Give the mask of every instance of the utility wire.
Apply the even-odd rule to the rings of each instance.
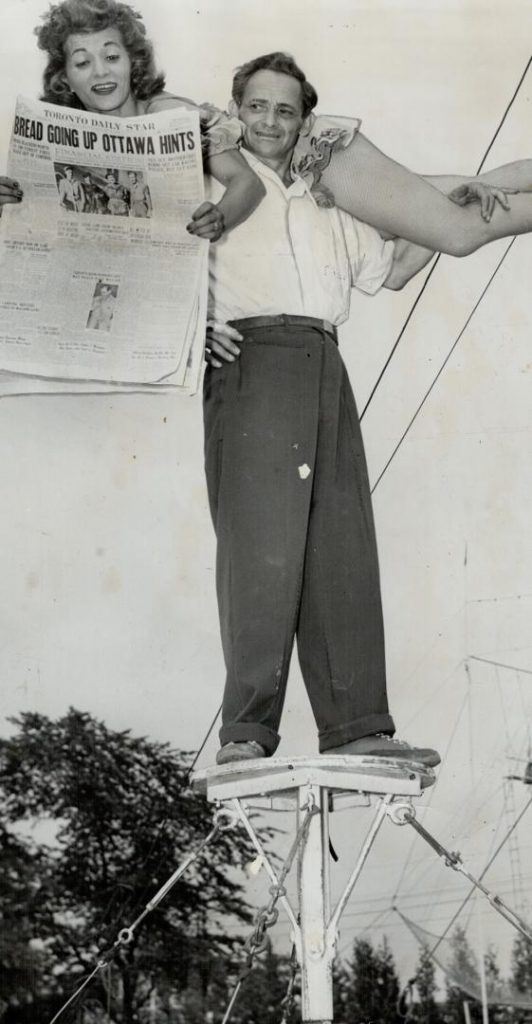
[[[195,756],[187,772],[185,780],[185,784],[187,784],[196,764],[208,741],[217,721],[222,709],[222,705],[221,703]]]
[[[381,370],[359,417],[361,423],[387,370],[413,316],[417,307],[418,306],[437,267],[442,254],[438,253],[408,314]]]
[[[361,422],[365,414],[400,343],[417,307],[440,260],[442,254],[438,254],[405,320],[397,338],[375,383],[368,398],[360,416]],[[480,174],[488,156],[504,124],[522,86],[532,62],[532,57],[530,57],[521,76],[496,130],[479,164],[476,174]]]
[[[484,155],[480,164],[478,174],[480,172],[502,128],[525,79],[532,62],[532,55],[528,60],[514,92],[508,104],[497,129]]]
[[[471,655],[468,660],[472,660],[484,663],[499,668],[507,669],[516,672],[528,675],[532,675],[532,670],[527,669],[503,663],[483,657]]]
[[[497,274],[508,253],[516,240],[515,235],[511,240],[484,288],[446,357],[443,362],[434,379],[417,408],[387,461],[371,490],[373,494],[400,448],[444,370],[489,288]]]

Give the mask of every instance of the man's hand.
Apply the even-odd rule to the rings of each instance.
[[[236,342],[242,341],[243,337],[238,331],[227,324],[216,321],[207,321],[207,327],[205,357],[206,361],[211,365],[218,368],[222,367],[223,362],[232,362],[240,355],[240,350]]]
[[[207,239],[212,242],[216,241],[223,235],[225,228],[224,217],[218,206],[210,202],[203,202],[192,215],[192,221],[187,224],[186,228],[189,233]]]
[[[488,222],[490,221],[497,202],[507,212],[510,208],[510,204],[507,198],[508,194],[516,194],[519,190],[503,188],[486,184],[474,179],[458,186],[448,194],[448,198],[458,205],[464,206],[472,202],[480,202],[480,212],[483,219]]]
[[[3,205],[11,203],[19,203],[22,199],[23,195],[23,191],[20,187],[18,182],[8,177],[0,176],[0,217],[1,215]]]

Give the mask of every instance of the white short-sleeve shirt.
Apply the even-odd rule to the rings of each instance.
[[[349,316],[351,287],[371,295],[378,291],[388,276],[393,260],[393,242],[384,242],[376,230],[336,208],[329,209],[318,206],[304,181],[299,177],[287,188],[276,173],[246,150],[240,151],[264,184],[266,193],[260,204],[250,217],[211,246],[209,279],[209,316],[220,321],[263,315],[287,314],[314,317],[339,325]],[[223,193],[223,186],[214,179],[208,179],[208,198],[216,202]]]

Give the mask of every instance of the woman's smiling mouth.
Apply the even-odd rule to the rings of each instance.
[[[113,92],[117,88],[117,84],[113,82],[109,83],[94,85],[91,87],[91,91],[97,94],[107,94]]]

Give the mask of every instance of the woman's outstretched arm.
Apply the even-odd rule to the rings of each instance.
[[[431,250],[444,252],[456,256],[465,256],[475,251],[483,245],[498,238],[532,231],[532,193],[512,195],[510,210],[504,210],[498,203],[489,222],[483,219],[474,205],[462,207],[452,202],[432,184],[386,156],[365,137],[360,132],[346,149],[335,151],[328,168],[323,172],[322,181],[333,192],[338,206],[356,217],[393,236],[401,237]],[[468,179],[457,177],[456,184]],[[496,172],[488,173],[493,182]],[[505,182],[497,179],[496,184],[504,186]],[[517,187],[509,183],[507,187]]]
[[[205,161],[205,169],[225,186],[225,193],[217,204],[224,217],[225,230],[230,230],[238,224],[247,219],[258,205],[265,194],[265,189],[263,184],[237,149],[230,149],[218,154],[207,157]]]
[[[192,220],[187,226],[188,232],[213,241],[218,241],[224,231],[228,231],[248,218],[264,196],[265,190],[263,184],[236,148],[209,157],[204,160],[205,170],[212,175],[225,186],[225,192],[217,204],[206,201],[192,214]]]

